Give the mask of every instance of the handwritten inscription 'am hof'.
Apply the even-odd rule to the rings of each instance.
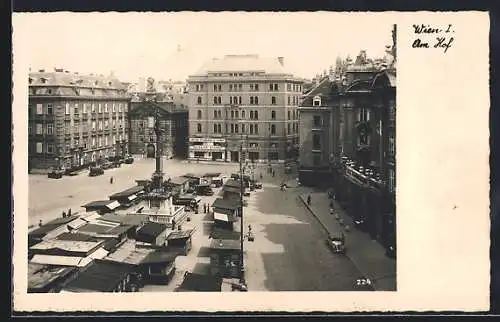
[[[423,24],[415,25],[414,23],[413,28],[415,34],[420,35],[412,42],[412,48],[433,48],[442,49],[445,54],[451,47],[454,41],[454,36],[450,36],[454,34],[453,26],[450,24],[444,27],[440,27]]]

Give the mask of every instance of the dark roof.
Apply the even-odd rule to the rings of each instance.
[[[60,240],[75,241],[91,241],[95,240],[94,237],[84,234],[76,232],[76,233],[65,232],[56,237],[56,239]]]
[[[148,217],[148,215],[147,214],[139,215],[122,215],[110,214],[106,214],[101,217],[98,219],[104,221],[120,223],[124,225],[137,226],[141,225],[142,223],[147,221]]]
[[[210,238],[217,240],[221,239],[224,240],[240,240],[240,232],[235,231],[231,231],[219,228],[214,228],[211,234],[210,233]]]
[[[203,176],[199,174],[187,173],[182,176],[183,177],[191,179],[198,179],[203,177]]]
[[[325,95],[327,96],[331,93],[333,82],[330,81],[328,77],[327,77],[316,87],[314,88],[304,97],[300,106],[305,107],[309,107],[313,106],[313,100],[316,95],[322,96],[322,101],[323,99]],[[323,101],[322,103],[324,106]]]
[[[98,201],[93,201],[86,204],[81,207],[87,208],[90,207],[104,207],[114,201],[108,200],[96,200]]]
[[[170,179],[169,183],[176,185],[180,185],[184,184],[189,181],[189,178],[183,177],[174,177]]]
[[[202,176],[205,177],[218,177],[222,174],[219,172],[208,172],[210,173],[206,173]]]
[[[217,208],[232,210],[234,210],[238,209],[241,205],[241,203],[236,199],[228,199],[218,198],[213,202],[212,207]],[[240,192],[239,189],[238,192]]]
[[[132,187],[123,191],[116,193],[108,197],[111,199],[118,198],[127,197],[142,191],[144,190],[144,187],[142,186],[136,186]]]
[[[152,222],[148,222],[137,231],[137,234],[149,236],[156,238],[157,237],[163,232],[167,229],[167,226],[164,224]]]
[[[112,228],[108,226],[95,224],[90,224],[90,223],[78,228],[78,231],[84,232],[88,232],[100,234],[104,234],[109,232]]]
[[[224,192],[239,193],[241,193],[241,189],[238,187],[239,188],[228,186],[224,186],[223,189]]]
[[[222,288],[222,278],[210,275],[197,274],[186,272],[184,276],[184,279],[180,286],[179,285],[178,291],[187,291],[210,292],[220,292]]]
[[[102,292],[109,292],[116,288],[121,281],[134,269],[132,265],[116,262],[97,260],[95,260],[92,264],[78,274],[76,278],[68,283],[64,288],[71,289],[77,289],[90,290]]]
[[[55,229],[76,219],[80,216],[76,215],[72,215],[72,216],[64,218],[61,217],[53,220],[30,232],[28,236],[43,236],[45,235],[49,232]]]
[[[121,225],[114,228],[113,228],[106,233],[109,234],[118,234],[118,235],[126,232],[133,228],[133,226],[129,225]]]
[[[173,251],[159,250],[158,250],[148,254],[141,262],[141,264],[148,264],[163,263],[167,263],[175,261],[176,257],[182,254],[184,252],[180,250]]]
[[[176,230],[177,231],[173,231],[168,235],[167,240],[177,239],[188,238],[193,234],[194,230],[192,229],[187,229],[189,230],[184,230],[180,231]]]
[[[111,239],[107,239],[103,245],[103,248],[108,251],[110,251],[120,242],[119,240],[114,238],[109,238]]]
[[[241,185],[240,180],[230,179],[229,180],[228,179],[224,185],[225,186],[230,187],[234,187],[239,188]]]
[[[28,292],[33,291],[41,290],[46,291],[47,286],[56,281],[66,277],[77,269],[74,267],[62,267],[45,265],[32,263],[28,263]]]
[[[241,246],[240,242],[239,240],[229,239],[212,239],[210,244],[210,248],[212,249],[229,250],[240,250]]]

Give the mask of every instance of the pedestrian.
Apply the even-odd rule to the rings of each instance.
[[[113,177],[111,177],[110,180],[110,184],[113,184]]]
[[[272,170],[272,176],[275,177],[275,170]]]
[[[263,176],[261,172],[260,174],[260,180],[264,179],[263,178]]]
[[[206,214],[207,213],[206,204],[203,204],[204,213]]]
[[[72,213],[71,208],[69,208],[67,215],[67,217],[70,217]]]
[[[42,220],[39,220],[39,224],[38,224],[40,228],[42,225]]]
[[[172,230],[175,230],[175,224],[176,224],[175,220],[172,220],[171,224],[172,222]]]
[[[62,218],[66,218],[66,212],[64,211],[62,211]]]
[[[311,204],[311,196],[309,195],[308,194],[307,201],[308,206],[312,205]]]

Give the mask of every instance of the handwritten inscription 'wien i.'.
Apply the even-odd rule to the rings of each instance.
[[[415,25],[414,23],[413,27],[414,29],[414,33],[418,34],[425,33],[423,34],[441,33],[442,31],[442,29],[436,28],[429,25],[419,24],[421,25]]]

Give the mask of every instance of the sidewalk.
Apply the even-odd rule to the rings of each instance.
[[[371,280],[376,291],[396,291],[396,260],[389,258],[385,254],[385,249],[377,242],[372,240],[368,234],[355,229],[351,217],[340,207],[336,201],[333,201],[335,210],[350,228],[350,232],[346,232],[346,254],[362,274]],[[329,208],[330,200],[326,193],[300,194],[300,198],[308,210],[312,213],[327,232],[334,231],[338,231],[343,229],[334,216],[329,213]],[[311,195],[311,206],[307,206],[307,196]]]

